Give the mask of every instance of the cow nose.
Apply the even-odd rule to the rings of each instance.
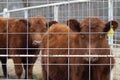
[[[85,62],[92,62],[93,63],[93,62],[97,62],[98,61],[98,57],[93,57],[91,55],[96,55],[96,53],[86,54],[85,55],[88,55],[88,57],[83,57],[83,59]],[[90,56],[89,56],[90,55]]]
[[[91,57],[90,60],[92,62],[97,62],[98,61],[98,57]]]
[[[86,62],[92,62],[90,63],[97,62],[98,61],[98,57],[85,57],[82,59]]]
[[[37,46],[39,46],[41,43],[41,41],[38,41],[34,40],[32,44],[32,45]]]

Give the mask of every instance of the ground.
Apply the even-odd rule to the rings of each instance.
[[[40,80],[42,75],[41,72],[41,65],[40,60],[41,62],[40,58],[41,57],[39,57],[36,62],[33,69],[33,76],[35,80]],[[116,63],[113,69],[113,80],[120,80],[120,57],[119,55],[119,58],[115,58],[116,62]],[[8,60],[7,64],[8,68],[9,79],[15,79],[16,77],[14,69],[14,67],[12,59],[8,59]],[[114,54],[117,55],[119,54],[120,55],[120,49],[118,48],[114,48],[113,51]],[[1,76],[0,80],[3,78],[4,80],[3,75],[2,68],[1,67],[1,63],[0,65],[0,78]],[[23,79],[24,77],[24,71],[22,77]]]
[[[113,80],[120,80],[120,47],[118,48],[114,48],[113,51],[116,56],[118,57],[114,59],[116,60],[115,67],[113,68]],[[118,55],[118,56],[117,55]]]

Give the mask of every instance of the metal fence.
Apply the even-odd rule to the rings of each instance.
[[[9,10],[7,9],[9,8],[5,8],[4,7],[3,12],[0,13],[1,17],[3,15],[4,17],[19,18],[27,18],[34,17],[36,15],[41,15],[46,17],[48,21],[51,20],[57,20],[61,22],[65,22],[67,19],[71,17],[71,18],[75,18],[79,20],[81,20],[86,17],[92,16],[93,17],[99,17],[104,20],[107,21],[114,19],[116,19],[120,21],[119,16],[120,15],[118,11],[119,11],[119,4],[120,2],[115,0],[114,1],[110,0],[102,0],[104,1],[100,0],[96,1],[92,0],[91,1],[87,0],[77,0],[63,1],[58,3],[54,3],[58,1],[56,1],[52,0],[54,1],[44,1],[44,3],[47,2],[45,3],[49,3],[51,4],[42,4],[43,1],[39,1],[37,2],[41,5],[36,6],[32,6],[24,8],[24,7],[19,9]],[[120,43],[118,39],[120,39],[120,36],[116,33],[115,32],[115,36],[114,43],[116,44]],[[31,2],[28,0],[29,3],[33,3]],[[120,29],[117,30],[119,33]],[[35,4],[36,4],[36,2],[32,2]],[[23,4],[24,2],[23,3],[21,2],[20,4]],[[10,2],[8,2],[8,6],[9,4]],[[12,5],[13,3],[14,2],[11,2]],[[13,6],[15,5],[15,1],[14,4]],[[69,9],[68,7],[69,4]],[[69,13],[69,17],[68,15]],[[6,3],[7,5],[7,2]]]
[[[31,18],[37,15],[44,16],[47,20],[48,21],[54,20],[58,21],[62,23],[65,23],[68,19],[73,18],[77,19],[77,20],[81,21],[85,18],[90,17],[98,17],[105,21],[116,20],[120,21],[120,12],[119,14],[120,5],[119,7],[120,1],[118,0],[42,0],[44,1],[38,0],[34,1],[30,0],[28,0],[21,2],[14,2],[7,0],[2,2],[0,2],[0,4],[6,4],[5,8],[4,6],[3,8],[3,12],[0,13],[0,16],[2,16],[6,18],[14,18],[18,19],[20,18],[24,18],[26,19]],[[58,55],[60,56],[56,55],[51,56],[49,55],[0,55],[2,57],[15,56],[24,57],[28,56],[29,57],[38,57],[38,62],[35,63],[38,64],[40,61],[42,56],[43,57],[48,57],[46,56],[53,57],[115,57],[116,59],[116,63],[111,75],[110,80],[119,80],[120,78],[120,58],[119,54],[120,52],[119,48],[120,40],[120,28],[115,32],[114,39],[113,45],[112,43],[114,55],[85,55],[87,56],[79,55]],[[12,3],[14,7],[15,5],[19,5],[22,7],[15,9],[9,9],[9,6],[13,6],[11,5]],[[39,78],[35,77],[36,80],[41,78],[41,73],[40,75],[36,74],[38,76],[40,76]],[[40,63],[40,65],[35,65],[38,67],[43,64]],[[38,72],[34,70],[34,74]],[[26,5],[27,6],[22,6],[24,5]],[[33,4],[30,3],[34,3],[35,4]],[[6,78],[9,79],[9,77]],[[41,71],[41,68],[40,69]]]

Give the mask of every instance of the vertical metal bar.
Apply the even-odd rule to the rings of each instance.
[[[111,20],[113,20],[113,0],[108,0],[108,18],[109,22]]]
[[[50,62],[49,64],[50,57],[47,57],[47,64],[46,62],[47,70],[47,75],[46,73],[47,80],[49,80],[49,73],[50,69],[49,66]],[[49,32],[48,30],[47,41],[47,46],[48,50],[47,51],[47,55],[49,55]],[[50,8],[49,10],[50,7],[48,7],[47,11],[48,9],[48,16],[47,16],[49,20],[50,18],[50,14],[49,16],[50,11],[49,13]],[[47,0],[47,4],[49,4],[49,0]]]
[[[68,55],[70,55],[70,28],[68,28]],[[68,56],[68,80],[70,80],[70,58]],[[68,4],[67,8],[68,7],[67,19],[69,19],[71,14],[70,15],[70,11],[71,9],[70,4]],[[69,0],[67,1],[69,2]]]
[[[108,18],[109,22],[111,20],[113,20],[113,0],[108,0]],[[111,57],[110,59],[110,72],[111,70],[110,75],[110,80],[113,80],[113,73],[111,69],[111,64],[112,66],[111,61]],[[113,42],[109,44],[111,44],[112,44],[112,45],[110,45],[110,48],[114,46],[113,45]],[[109,38],[108,39],[109,41]],[[110,42],[111,42],[111,41],[110,40]]]
[[[57,21],[58,21],[58,12],[59,6],[54,6],[54,20]]]
[[[26,45],[27,50],[26,48],[26,52],[25,56],[26,54],[25,60],[26,58],[26,63],[23,64],[27,66],[25,67],[27,72],[25,72],[25,76],[27,79],[28,80],[28,78],[29,74],[28,76],[29,68],[28,69],[29,64],[28,61],[29,57],[28,59],[29,55],[28,57],[29,53],[29,42],[28,44],[29,36],[29,27],[27,22],[27,31],[25,35],[28,35],[26,36],[27,38],[26,43],[27,47]],[[27,21],[28,19],[28,10],[26,10],[28,9],[24,10],[24,17]],[[27,5],[26,5],[28,8],[28,0],[26,2]],[[32,63],[31,65],[33,65]],[[23,1],[23,3],[24,3],[24,2]]]
[[[6,27],[6,53],[8,56],[8,51],[9,53],[8,49],[9,51],[9,44],[8,46],[9,42],[7,41],[9,41],[8,28],[9,27],[8,22],[8,16],[9,18],[8,14],[7,14],[6,19],[7,17],[6,21],[7,19],[6,24],[7,24]],[[7,11],[8,8],[8,0],[7,1],[7,7],[6,5],[7,8],[5,10],[4,8],[5,12],[5,16],[7,12],[8,13],[8,9]],[[7,80],[8,78],[8,70],[7,71]],[[9,58],[7,57],[6,57],[7,59]],[[6,68],[8,69],[8,67]],[[6,65],[6,64],[5,63],[5,65]]]
[[[10,13],[8,13],[8,9],[6,8],[4,8],[3,11],[3,17],[5,18],[9,18],[10,17]]]
[[[27,19],[28,17],[28,10],[24,10],[24,18]]]
[[[91,21],[89,19],[90,24],[89,22],[89,55],[91,55],[91,27],[90,29],[91,25]],[[88,3],[88,8],[87,6],[88,10],[88,17],[91,17],[91,9],[90,11],[91,7],[91,4],[89,0]],[[91,80],[91,62],[89,57],[89,80]]]

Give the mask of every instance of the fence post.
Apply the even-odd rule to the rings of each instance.
[[[108,19],[109,21],[113,20],[113,0],[108,0]],[[109,42],[110,48],[113,48],[113,36],[109,37],[108,35],[109,38],[108,39],[110,43]],[[113,34],[112,32],[111,34]],[[112,26],[111,25],[111,27],[112,27]],[[110,41],[110,39],[111,39],[111,40]]]
[[[27,19],[28,17],[28,10],[24,10],[24,18]]]
[[[10,13],[9,13],[7,8],[4,8],[3,11],[3,17],[5,18],[9,18],[10,17]]]
[[[110,21],[110,20],[113,20],[113,0],[108,0],[108,19]],[[113,80],[113,71],[111,70],[111,72],[110,72],[110,80]],[[110,43],[110,48],[113,48],[113,41],[112,41],[112,43]],[[113,40],[113,37],[112,37],[112,40]],[[108,38],[108,41],[110,38]],[[111,68],[110,68],[111,69]]]
[[[54,6],[54,20],[57,21],[58,21],[58,12],[59,6]]]

